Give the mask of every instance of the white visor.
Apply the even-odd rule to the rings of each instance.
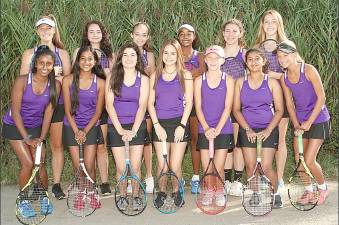
[[[195,29],[193,28],[194,27],[189,24],[184,24],[180,26],[178,30],[178,34],[180,30],[184,28],[190,31],[195,33]]]
[[[37,27],[41,25],[42,24],[46,24],[52,27],[55,27],[55,22],[52,20],[48,18],[42,18],[38,20],[35,25]]]

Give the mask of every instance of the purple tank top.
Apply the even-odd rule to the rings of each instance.
[[[167,119],[179,117],[183,116],[185,102],[184,93],[181,86],[178,75],[176,75],[174,79],[170,81],[165,81],[161,74],[156,84],[155,93],[155,108],[157,115],[158,119]]]
[[[147,52],[144,48],[142,55],[141,53],[141,58],[144,69],[148,64],[147,56]]]
[[[268,62],[268,70],[271,71],[279,73],[281,73],[283,72],[281,67],[280,66],[277,56],[277,53],[275,52],[271,52],[265,51],[265,49],[264,48],[260,48],[261,50],[264,54]]]
[[[287,73],[285,71],[284,79],[287,87],[291,90],[296,110],[296,114],[299,122],[301,123],[308,120],[315,106],[317,100],[317,96],[314,90],[312,83],[306,78],[305,71],[305,65],[303,62],[301,65],[299,82],[295,83],[291,83],[288,78]],[[326,105],[323,105],[322,109],[313,124],[316,124],[328,121],[330,118],[330,116]]]
[[[136,114],[139,107],[140,90],[141,84],[141,75],[138,71],[135,81],[133,85],[129,86],[128,86],[123,83],[121,87],[120,96],[115,96],[114,99],[114,103],[113,105],[117,114],[119,122],[122,124],[129,124],[134,123]],[[112,124],[112,122],[110,118],[108,118],[108,124]]]
[[[202,77],[201,98],[202,110],[206,121],[209,126],[215,128],[219,122],[223,112],[225,108],[225,101],[227,90],[226,82],[225,81],[226,77],[226,73],[222,73],[222,77],[219,84],[216,88],[210,88],[208,84],[207,78],[205,72]],[[223,134],[233,134],[233,129],[232,123],[230,117],[228,117],[226,122],[220,133]],[[202,126],[199,121],[199,133],[204,133],[204,130]]]
[[[30,72],[27,80],[27,84],[23,93],[20,114],[22,118],[25,128],[33,128],[41,126],[43,121],[44,113],[45,110],[50,101],[50,97],[49,82],[48,82],[47,86],[42,94],[38,95],[33,92],[32,79],[32,75]],[[15,123],[11,115],[11,110],[8,110],[3,117],[3,123],[10,125],[14,125],[15,127]]]
[[[240,48],[237,54],[233,59],[232,57],[226,58],[225,62],[221,67],[221,71],[227,73],[225,74],[233,75],[231,76],[235,79],[245,76],[245,63],[243,57],[243,50],[244,49]]]
[[[73,116],[75,121],[78,128],[85,128],[94,115],[96,111],[97,101],[98,95],[97,80],[97,76],[93,74],[93,81],[89,89],[83,90],[84,89],[79,89],[78,95],[79,105],[76,112]],[[64,116],[64,120],[63,121],[65,125],[70,126],[69,122],[68,121],[67,116]],[[73,89],[73,85],[71,85],[70,89],[70,93],[72,96]]]
[[[185,62],[184,61],[185,68],[186,70],[191,71],[195,68],[199,68],[199,62],[198,51],[196,50],[194,50],[191,59]]]
[[[246,76],[242,87],[240,94],[241,107],[242,113],[246,121],[252,129],[255,128],[266,128],[272,120],[274,114],[273,105],[273,96],[268,84],[268,77],[266,74],[261,85],[258,89],[254,90],[250,87]]]

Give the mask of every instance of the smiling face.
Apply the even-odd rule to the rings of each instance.
[[[131,35],[132,38],[134,43],[140,48],[144,46],[148,40],[149,38],[149,31],[147,26],[143,24],[138,24],[134,29],[132,34]]]
[[[263,28],[266,34],[266,36],[273,36],[277,34],[278,28],[278,20],[275,16],[271,14],[267,14],[264,19],[263,22]]]
[[[189,29],[183,28],[182,28],[179,33],[178,38],[179,41],[181,46],[186,47],[188,47],[192,45],[194,40],[195,40],[196,37],[194,32],[187,30]]]
[[[287,68],[296,61],[296,57],[295,54],[297,53],[286,53],[282,51],[277,51],[277,55],[279,63],[280,64],[282,68],[286,69]]]
[[[239,26],[233,23],[230,23],[226,25],[225,28],[223,32],[223,36],[226,43],[227,44],[231,45],[238,44],[239,40],[242,36],[242,34],[240,30]]]
[[[87,72],[91,71],[94,66],[96,63],[95,58],[93,54],[90,50],[88,50],[83,52],[82,52],[80,57],[79,60],[79,66],[82,71]]]
[[[87,37],[90,43],[94,43],[97,44],[101,42],[102,38],[102,32],[98,24],[90,24],[88,28]]]
[[[168,45],[166,46],[165,47],[163,53],[163,61],[165,65],[170,66],[177,63],[177,58],[178,56],[176,48],[172,45]]]
[[[55,32],[55,28],[49,25],[45,24],[42,24],[37,27],[37,33],[40,38],[42,42],[51,42],[56,31]]]
[[[45,55],[42,55],[36,60],[35,65],[37,73],[43,76],[48,76],[51,71],[53,70],[54,66],[54,60],[52,56],[47,54],[43,54]]]
[[[132,48],[127,48],[123,51],[122,60],[122,64],[124,68],[128,69],[135,68],[137,64],[138,56],[136,51]]]
[[[226,60],[218,55],[219,54],[213,53],[209,53],[209,54],[205,56],[205,63],[207,64],[208,70],[209,71],[216,71],[220,70],[221,64],[222,66],[225,61]]]
[[[259,52],[254,51],[249,53],[248,54],[246,58],[246,64],[250,72],[261,72],[263,71],[263,67],[266,63],[266,61]]]

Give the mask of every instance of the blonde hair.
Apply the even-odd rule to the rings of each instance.
[[[53,37],[52,42],[57,48],[64,49],[64,45],[61,40],[59,31],[57,21],[54,15],[52,14],[50,14],[46,16],[42,16],[38,19],[47,18],[53,20],[55,24],[55,32]]]
[[[304,62],[304,60],[300,55],[296,46],[296,44],[291,40],[287,39],[283,41],[279,44],[282,44],[283,43],[290,46],[296,49],[296,51],[294,53],[296,54],[296,58],[297,62],[302,63]]]
[[[176,50],[177,56],[177,60],[176,64],[177,74],[178,74],[180,83],[184,91],[185,89],[184,82],[185,78],[184,77],[185,69],[184,64],[183,55],[180,43],[175,39],[171,39],[173,40],[169,40],[165,41],[159,53],[159,58],[158,56],[156,71],[155,82],[153,88],[155,89],[157,82],[162,74],[165,66],[163,60],[163,56],[165,47],[169,45],[173,46]]]
[[[267,15],[271,15],[274,16],[277,20],[278,24],[277,29],[277,42],[279,43],[287,39],[288,39],[284,29],[284,26],[282,17],[278,11],[272,9],[265,12],[263,14],[260,19],[259,30],[256,39],[256,45],[257,45],[261,43],[266,40],[266,34],[263,27],[264,25],[264,20]]]
[[[226,43],[225,38],[224,39],[223,32],[224,32],[227,25],[229,24],[233,24],[237,26],[238,26],[239,30],[242,35],[238,40],[238,44],[241,48],[245,48],[246,46],[246,44],[244,36],[245,31],[242,22],[240,20],[233,18],[224,23],[221,27],[221,35],[220,39],[222,40],[221,42],[225,47]]]

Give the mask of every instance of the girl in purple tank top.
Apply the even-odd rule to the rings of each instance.
[[[284,29],[284,25],[282,17],[278,11],[274,10],[269,10],[264,12],[260,19],[260,22],[256,42],[257,47],[264,45],[263,42],[270,39],[274,40],[279,43],[287,39],[287,37]],[[286,160],[287,156],[286,135],[288,127],[289,121],[287,109],[284,103],[284,112],[283,117],[280,121],[279,126],[279,140],[278,151],[276,151],[275,160],[276,160],[278,179],[279,189],[284,189],[284,183],[283,178]],[[268,51],[261,48],[265,55],[269,63],[268,72],[269,77],[280,79],[283,73],[278,61],[277,56],[275,51],[271,52],[271,48],[272,49],[276,48],[276,43],[270,44],[272,42],[268,42]]]
[[[180,180],[182,177],[182,173],[181,169],[182,161],[187,143],[189,139],[188,119],[192,108],[193,100],[193,79],[191,73],[184,69],[183,57],[180,44],[177,40],[171,40],[165,42],[161,48],[157,64],[156,72],[151,75],[150,86],[150,94],[148,102],[148,110],[153,123],[153,130],[152,135],[153,143],[157,152],[157,175],[163,167],[162,146],[163,141],[167,143],[169,160],[169,164]],[[157,195],[156,203],[163,205],[162,195]],[[181,204],[182,200],[181,195],[178,195],[176,202]]]
[[[86,169],[93,180],[95,180],[95,162],[97,147],[97,145],[103,143],[102,133],[99,124],[99,118],[102,112],[104,105],[105,74],[99,63],[99,59],[95,50],[89,46],[79,48],[77,57],[72,69],[72,74],[63,78],[63,87],[62,87],[65,103],[65,114],[63,130],[63,141],[64,145],[68,146],[72,159],[74,170],[79,166],[79,144],[84,144],[84,156]],[[95,203],[94,207],[101,207],[96,200],[92,202]]]
[[[223,38],[224,46],[224,50],[226,59],[224,64],[221,66],[222,71],[236,79],[244,77],[245,73],[245,65],[244,58],[246,51],[245,49],[246,45],[244,37],[245,31],[242,22],[236,19],[232,19],[227,21],[222,25],[221,29]],[[238,196],[242,196],[242,184],[240,181],[242,177],[243,173],[244,165],[244,161],[241,148],[235,147],[232,151],[228,151],[227,159],[224,168],[225,179],[225,183],[227,191],[231,195]],[[231,117],[233,123],[234,139],[236,142],[238,134],[239,125],[235,119],[232,112]],[[233,167],[234,169],[234,177],[232,182],[232,177]]]
[[[205,56],[205,61],[207,65],[207,72],[194,80],[194,97],[196,110],[199,121],[199,134],[197,147],[200,149],[203,172],[207,169],[209,158],[209,152],[207,151],[209,147],[209,141],[214,141],[215,155],[214,157],[216,168],[220,174],[223,174],[224,167],[228,150],[233,150],[233,129],[230,114],[232,107],[233,100],[234,82],[233,78],[220,70],[220,66],[224,63],[225,59],[224,49],[216,44],[206,49]],[[225,203],[224,188],[223,186],[216,190],[216,203],[222,205]],[[204,193],[204,198],[209,198],[209,196],[213,196],[214,192],[210,193]],[[207,202],[212,201],[209,199],[203,199],[202,201]]]
[[[90,46],[95,49],[99,58],[99,63],[105,72],[107,78],[110,74],[113,66],[114,60],[114,54],[108,37],[108,33],[106,27],[99,21],[94,21],[87,22],[83,30],[82,38],[81,43],[81,47]],[[111,194],[111,191],[108,184],[108,165],[109,161],[108,158],[108,154],[106,146],[107,126],[107,121],[108,115],[105,107],[100,117],[100,126],[103,134],[104,140],[104,144],[98,145],[97,158],[97,164],[102,184],[100,186],[102,194]],[[74,62],[78,52],[79,48],[77,48],[73,54],[73,62]]]
[[[17,77],[12,88],[11,101],[10,109],[4,114],[3,121],[2,134],[4,138],[8,139],[10,144],[18,158],[21,165],[18,183],[21,190],[28,181],[34,167],[34,153],[38,144],[44,142],[51,122],[53,111],[57,104],[58,96],[60,92],[60,83],[55,80],[54,66],[55,58],[54,53],[47,48],[37,50],[33,63],[34,66],[31,73]],[[33,210],[31,204],[25,201],[20,203],[21,212],[23,217],[29,216]],[[40,166],[40,170],[41,180],[44,187],[48,187],[48,178],[44,163],[42,162]],[[51,204],[47,213],[51,213],[53,210]],[[43,150],[42,157],[44,162],[45,155]]]
[[[320,148],[325,139],[329,137],[330,127],[330,116],[325,103],[325,94],[320,75],[313,65],[302,63],[295,45],[292,41],[287,40],[278,45],[278,58],[280,63],[286,70],[284,77],[281,81],[289,114],[295,130],[295,135],[303,134],[303,138],[305,161],[309,169],[317,181],[320,194],[318,204],[323,204],[329,193],[326,185],[321,167],[316,160],[317,155]],[[309,196],[312,196],[307,193],[314,190],[306,187],[306,192],[302,197],[301,201],[308,201]],[[298,155],[297,147],[295,145],[295,155]],[[295,139],[294,143],[297,143]]]
[[[146,112],[149,89],[149,79],[143,70],[140,52],[137,45],[133,43],[126,43],[119,49],[111,76],[106,83],[106,108],[109,116],[108,127],[107,144],[110,148],[113,154],[115,160],[117,171],[116,175],[118,180],[121,176],[125,167],[125,142],[129,142],[131,165],[136,174],[140,177],[141,173],[140,168],[144,144],[149,142],[149,137],[146,130],[145,113]],[[132,195],[134,197],[133,204],[138,204],[139,198],[136,188],[134,188]],[[127,189],[119,191],[126,194]]]
[[[22,57],[20,72],[21,75],[28,74],[31,69],[32,61],[38,46],[47,45],[49,49],[55,52],[56,59],[54,64],[54,68],[57,80],[59,80],[61,84],[63,76],[70,74],[71,68],[71,64],[69,54],[65,49],[62,41],[60,35],[56,18],[52,14],[40,17],[35,25],[37,33],[39,38],[39,42],[36,47],[25,50]],[[52,154],[53,182],[54,184],[52,190],[53,193],[58,199],[66,197],[65,196],[60,187],[60,182],[64,161],[64,151],[62,143],[62,131],[64,112],[63,99],[62,94],[60,94],[57,107],[54,111],[50,128],[50,141]]]
[[[178,28],[177,34],[177,38],[181,46],[183,54],[184,63],[186,70],[190,71],[194,79],[199,76],[207,70],[205,65],[203,53],[198,52],[198,50],[200,43],[198,34],[192,25],[185,23]],[[193,106],[189,121],[191,137],[190,145],[191,149],[191,153],[193,168],[193,176],[191,182],[191,192],[195,194],[198,190],[199,173],[200,163],[200,153],[196,148],[198,137],[198,120],[195,113],[195,109]]]
[[[242,148],[246,169],[247,176],[249,177],[254,169],[256,161],[256,139],[262,139],[262,151],[261,151],[263,170],[272,183],[275,195],[273,206],[275,208],[282,208],[281,196],[277,192],[277,175],[272,166],[275,151],[278,147],[279,133],[277,126],[283,114],[283,101],[281,88],[277,80],[268,78],[267,71],[267,62],[263,53],[257,49],[249,49],[245,55],[246,63],[249,73],[245,78],[241,78],[236,81],[233,108],[233,112],[240,126],[237,145]],[[251,197],[255,199],[256,193]],[[273,102],[275,106],[273,110]]]

